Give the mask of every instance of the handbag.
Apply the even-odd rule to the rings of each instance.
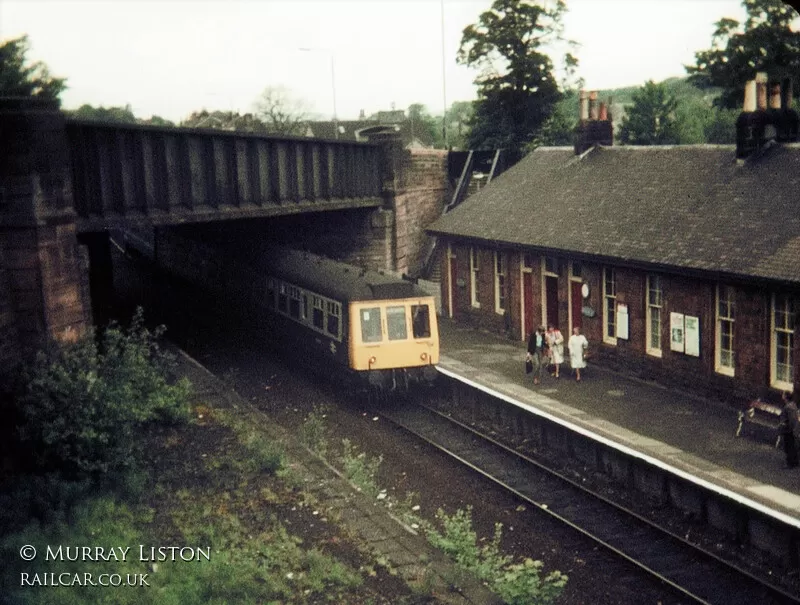
[[[526,374],[528,374],[532,373],[533,369],[533,364],[531,360],[526,360],[525,365],[525,370]]]

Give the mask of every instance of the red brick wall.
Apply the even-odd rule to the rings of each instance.
[[[646,288],[648,271],[616,267],[617,303],[628,304],[629,339],[617,339],[616,345],[603,343],[603,265],[583,262],[583,280],[590,286],[590,296],[581,303],[595,311],[594,317],[581,316],[583,331],[590,343],[592,358],[608,367],[700,394],[719,398],[736,404],[757,396],[776,398],[778,391],[770,386],[770,292],[760,288],[730,284],[736,287],[735,354],[735,377],[716,372],[716,282],[684,276],[660,274],[662,290],[660,357],[646,353]],[[461,323],[519,339],[527,337],[522,333],[520,266],[523,252],[507,249],[509,291],[506,317],[495,313],[493,248],[479,248],[479,308],[471,307],[470,299],[469,245],[454,243],[452,248],[457,257],[458,275],[456,319]],[[700,321],[700,356],[695,357],[670,349],[670,312],[698,317]],[[568,329],[569,295],[568,258],[561,258],[558,282],[560,329],[566,333]],[[532,306],[534,326],[542,322],[542,300],[541,257],[533,254],[532,301],[525,302]],[[800,333],[795,333],[795,383],[800,371]],[[449,285],[444,258],[442,268],[442,293],[445,311]]]

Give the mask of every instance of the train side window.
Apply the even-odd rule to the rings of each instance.
[[[327,332],[336,338],[340,338],[340,304],[332,302],[327,302],[326,309],[327,307]]]
[[[389,340],[402,340],[407,339],[406,312],[405,306],[391,306],[386,308],[387,318],[387,327]]]
[[[312,315],[312,322],[314,327],[320,330],[324,330],[324,303],[319,297],[315,296],[312,299],[313,308]]]
[[[429,338],[431,334],[430,324],[429,305],[412,305],[411,309],[412,315],[412,320],[413,334],[414,338]]]
[[[373,307],[371,308],[365,308],[360,310],[361,329],[362,341],[366,343],[378,342],[382,341],[380,307]]]
[[[299,289],[295,287],[289,287],[289,314],[292,318],[299,319],[300,315],[300,296]]]
[[[280,283],[278,291],[278,309],[280,312],[287,313],[288,311],[288,306],[287,287],[285,283]]]
[[[266,302],[268,308],[275,308],[275,283],[273,279],[269,278],[267,281]]]

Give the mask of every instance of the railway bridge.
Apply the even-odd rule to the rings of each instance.
[[[404,150],[397,136],[381,134],[365,143],[208,130],[78,121],[65,116],[55,104],[33,99],[0,98],[0,136],[5,150],[0,158],[0,367],[9,369],[49,341],[73,341],[91,325],[94,284],[108,279],[110,268],[109,233],[115,229],[141,234],[155,246],[168,246],[173,232],[200,238],[211,229],[216,239],[276,238],[376,268],[415,273],[422,265],[427,245],[424,227],[440,215],[450,195],[447,152],[436,150]]]

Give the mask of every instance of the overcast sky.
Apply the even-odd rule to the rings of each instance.
[[[433,113],[441,113],[444,102],[475,99],[474,71],[455,63],[462,30],[491,5],[491,0],[425,0],[0,0],[0,37],[4,40],[27,32],[33,48],[29,58],[45,61],[54,75],[67,78],[69,87],[62,97],[64,108],[73,109],[84,103],[107,106],[131,105],[138,118],[155,114],[177,121],[200,108],[249,111],[266,86],[285,86],[323,118],[332,117],[335,106],[339,119],[357,119],[361,108],[368,114],[395,106],[399,109],[420,101]],[[588,88],[599,89],[642,84],[647,80],[686,75],[682,65],[693,62],[695,52],[709,47],[715,22],[722,17],[745,18],[740,0],[568,0],[564,35],[582,44],[578,49],[579,73]]]

